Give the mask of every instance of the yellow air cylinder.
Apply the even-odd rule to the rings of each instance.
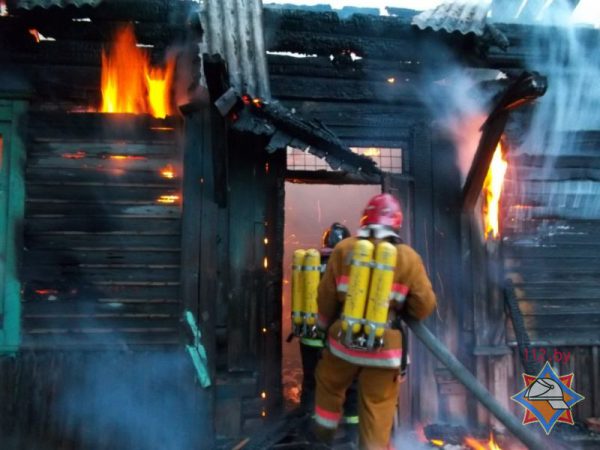
[[[359,320],[363,319],[364,315],[368,291],[370,275],[370,266],[374,250],[374,246],[370,241],[361,239],[357,241],[354,246],[348,283],[348,288],[343,310],[344,319],[354,319]],[[361,329],[361,323],[352,324],[352,333],[358,333]],[[342,324],[343,331],[348,331],[348,321],[343,319]]]
[[[297,326],[301,326],[303,322],[303,272],[302,267],[304,263],[304,259],[306,254],[305,250],[299,249],[294,252],[293,256],[292,275],[292,323]]]
[[[307,250],[304,258],[303,271],[303,311],[306,315],[306,324],[312,326],[316,324],[316,316],[318,311],[317,300],[318,288],[320,280],[321,260],[321,256],[318,250],[314,249]]]
[[[388,318],[389,300],[393,284],[393,279],[397,256],[397,250],[395,246],[387,242],[382,242],[377,245],[375,253],[375,263],[372,275],[367,306],[365,333],[371,335],[374,328],[376,338],[384,335],[385,326],[375,324],[385,324]]]

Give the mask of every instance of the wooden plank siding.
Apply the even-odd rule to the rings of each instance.
[[[181,170],[176,123],[170,121],[168,129],[156,134],[151,128],[165,128],[163,121],[120,117],[121,122],[113,122],[123,133],[108,131],[108,124],[101,115],[62,115],[41,113],[31,115],[28,134],[26,181],[25,246],[22,271],[23,284],[23,333],[25,346],[74,345],[102,345],[120,343],[126,345],[178,343],[178,323],[182,313],[179,302],[181,227],[180,216]],[[160,171],[168,167],[176,173],[173,178],[164,178]],[[178,196],[174,203],[160,204],[162,196]]]
[[[600,345],[600,248],[598,244],[600,233],[598,223],[556,219],[548,219],[529,222],[528,227],[535,227],[527,232],[511,232],[509,241],[505,243],[504,249],[506,273],[514,282],[518,301],[533,344],[548,345]]]

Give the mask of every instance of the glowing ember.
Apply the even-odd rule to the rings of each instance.
[[[58,294],[58,291],[54,289],[37,289],[39,290],[35,290],[35,293],[39,295],[45,296],[46,295],[54,295]]]
[[[504,158],[502,152],[502,148],[499,142],[496,149],[483,185],[484,203],[483,208],[484,230],[484,235],[487,240],[490,237],[497,238],[499,235],[499,219],[500,201],[504,178],[506,172],[508,167],[508,163]]]
[[[163,177],[169,179],[173,179],[175,176],[175,172],[172,166],[173,165],[168,164],[168,165],[163,168],[162,168],[160,172]]]
[[[163,118],[171,113],[169,96],[174,70],[174,60],[170,59],[167,63],[165,69],[154,68],[150,67],[148,54],[136,46],[136,39],[131,24],[118,32],[116,39],[109,52],[102,51],[102,105],[100,111],[107,113],[127,113],[140,114],[149,113],[158,118]]]
[[[173,204],[179,201],[179,195],[161,195],[157,200],[158,203],[169,204]]]
[[[433,439],[429,442],[434,445],[440,447],[444,446],[444,441],[442,440]]]
[[[260,395],[262,399],[266,399],[267,398],[267,394],[266,391],[261,392],[261,395]]]
[[[268,267],[268,259],[265,255],[263,262],[263,266],[266,270]]]
[[[61,155],[63,158],[68,159],[82,159],[86,157],[87,155],[85,151],[78,151],[74,153],[65,153]]]
[[[109,159],[114,160],[124,161],[131,160],[146,160],[146,157],[137,155],[111,155],[110,154]]]
[[[390,84],[394,84],[396,80],[395,77],[389,77],[387,80],[388,83]]]

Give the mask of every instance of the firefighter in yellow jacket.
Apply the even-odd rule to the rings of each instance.
[[[397,314],[407,314],[416,319],[424,319],[432,313],[436,305],[436,299],[421,259],[411,247],[401,243],[397,233],[402,223],[402,214],[399,203],[390,194],[382,194],[371,198],[361,219],[358,235],[344,240],[337,245],[332,253],[325,273],[319,285],[318,298],[318,326],[328,330],[327,345],[316,371],[315,433],[320,442],[331,443],[340,420],[346,391],[354,379],[359,379],[359,444],[361,449],[370,450],[388,449],[399,388],[399,371],[402,355],[402,339],[400,331],[390,326]]]

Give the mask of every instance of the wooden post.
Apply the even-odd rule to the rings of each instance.
[[[184,166],[183,191],[182,236],[181,248],[182,258],[181,292],[183,308],[192,312],[202,333],[202,344],[206,349],[209,373],[212,380],[216,380],[216,338],[217,316],[217,246],[216,231],[218,226],[215,212],[217,208],[214,197],[213,146],[213,126],[210,109],[206,106],[188,116],[185,123],[186,139],[183,158]],[[203,428],[201,449],[215,448],[215,386],[199,392],[199,407],[202,411],[202,421],[198,426]]]
[[[412,135],[411,160],[410,165],[414,179],[413,204],[413,223],[414,237],[413,246],[421,256],[431,278],[435,275],[435,264],[433,260],[433,223],[434,219],[433,210],[433,182],[431,136],[427,125],[419,124],[414,127]],[[410,344],[411,361],[409,377],[412,399],[413,421],[429,421],[437,418],[438,410],[438,400],[433,388],[436,384],[434,373],[434,366],[435,362],[424,350],[421,343],[413,339]],[[426,321],[435,330],[435,316]]]

